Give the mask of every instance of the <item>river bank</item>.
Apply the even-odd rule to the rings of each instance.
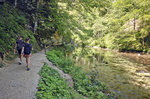
[[[96,70],[98,71],[97,79],[106,84],[106,85],[109,90],[117,95],[117,98],[122,99],[131,99],[129,98],[136,99],[149,99],[150,94],[150,78],[149,80],[150,74],[150,67],[149,63],[144,64],[139,61],[143,59],[139,59],[143,57],[148,61],[149,57],[146,56],[148,55],[143,55],[143,54],[139,56],[138,54],[134,53],[125,53],[103,49],[97,48],[87,48],[81,49],[83,48],[78,48],[71,54],[70,55],[75,62],[77,66],[82,66],[83,70],[87,73],[90,73],[95,65],[97,66]],[[139,60],[135,60],[137,56]]]
[[[88,45],[88,48],[101,49],[99,50],[107,51],[111,51],[115,53],[118,53],[125,57],[129,58],[134,61],[142,64],[149,65],[150,65],[150,54],[148,53],[141,52],[137,52],[127,51],[121,52],[118,50],[114,50],[106,48],[96,47],[98,46],[89,47]]]

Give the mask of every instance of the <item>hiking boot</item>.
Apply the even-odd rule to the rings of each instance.
[[[31,68],[27,68],[27,71],[31,70],[29,69]]]

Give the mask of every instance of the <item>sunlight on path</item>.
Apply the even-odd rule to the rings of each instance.
[[[71,86],[73,86],[72,78],[69,75],[65,74],[60,70],[56,67],[51,65],[53,64],[52,63],[48,61],[44,54],[43,50],[42,52],[37,53],[33,55],[32,54],[31,61],[31,69],[30,71],[26,71],[26,67],[25,59],[23,59],[23,63],[24,64],[20,65],[17,64],[18,60],[17,58],[14,62],[14,63],[4,67],[0,69],[0,99],[36,99],[35,95],[36,91],[36,88],[38,84],[39,77],[38,73],[45,62],[52,66],[51,67],[56,69],[61,75],[63,78],[67,78],[66,80],[71,83],[68,84]]]
[[[18,59],[15,60],[14,64],[10,64],[10,65],[3,67],[5,68],[0,69],[0,99],[35,99],[35,95],[36,89],[38,83],[39,75],[37,75],[43,65],[43,60],[45,59],[45,55],[42,53],[37,53],[33,55],[32,54],[31,61],[31,69],[30,71],[26,71],[26,67],[25,59],[23,59],[23,63],[22,65],[18,65],[17,63]]]

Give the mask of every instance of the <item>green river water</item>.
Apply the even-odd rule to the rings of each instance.
[[[141,56],[137,54],[127,54],[129,53],[122,54],[122,53],[105,50],[98,48],[100,49],[89,48],[81,49],[83,48],[78,48],[70,55],[74,60],[77,66],[81,66],[86,73],[88,74],[93,71],[97,72],[97,74],[96,79],[100,80],[103,84],[105,84],[107,88],[111,93],[115,94],[115,97],[119,99],[150,99],[150,64],[145,64],[141,62],[142,58],[140,59]],[[93,68],[95,67],[96,69]],[[138,61],[137,59],[138,57]]]

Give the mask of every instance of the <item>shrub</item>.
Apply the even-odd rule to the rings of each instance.
[[[41,78],[39,82],[38,86],[37,90],[38,88],[37,94],[36,92],[37,99],[60,99],[61,96],[61,99],[67,99],[67,98],[71,99],[71,93],[69,92],[69,88],[67,84],[66,84],[64,80],[59,74],[56,70],[52,69],[46,65],[44,65],[40,72],[40,74]]]
[[[66,73],[70,74],[72,76],[74,83],[74,89],[81,94],[87,97],[97,99],[105,99],[109,98],[102,92],[106,90],[105,86],[101,84],[98,80],[91,80],[82,70],[82,68],[75,66],[73,61],[68,57],[65,57],[65,53],[61,52],[63,51],[61,48],[61,50],[57,48],[54,49],[53,49],[47,53],[47,57],[50,61],[61,69]]]
[[[86,98],[76,92],[73,88],[68,87],[68,86],[64,80],[59,74],[56,70],[52,69],[49,67],[48,66],[46,63],[42,68],[39,74],[40,74],[41,78],[39,81],[38,88],[37,87],[38,91],[37,90],[36,95],[37,99],[83,99]]]

